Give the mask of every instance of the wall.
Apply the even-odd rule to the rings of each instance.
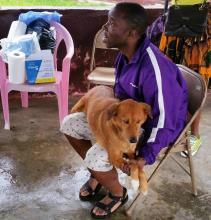
[[[95,34],[106,21],[108,11],[106,10],[75,9],[68,9],[64,10],[56,10],[63,15],[61,21],[61,22],[69,31],[73,38],[74,43],[75,47],[75,53],[72,61],[70,73],[70,91],[76,93],[80,93],[86,91],[86,87],[87,85],[86,81],[86,77],[89,72],[89,65],[90,57],[92,46],[93,39]],[[0,10],[0,39],[6,37],[8,33],[10,25],[13,20],[17,20],[20,13],[24,13],[29,10]],[[107,54],[104,52],[98,53],[98,64],[103,62],[107,65],[112,65],[115,58],[115,54]],[[163,13],[161,9],[147,9],[149,16],[149,25],[159,14]],[[63,46],[61,46],[59,52],[61,60],[65,52]]]

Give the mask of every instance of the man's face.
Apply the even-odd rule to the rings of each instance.
[[[127,47],[127,42],[129,34],[129,33],[131,29],[128,24],[126,20],[123,18],[123,14],[122,13],[115,10],[115,8],[109,12],[108,19],[107,23],[103,26],[104,30],[104,37],[103,41],[109,49],[110,48],[116,48],[120,49],[125,47],[126,45]]]

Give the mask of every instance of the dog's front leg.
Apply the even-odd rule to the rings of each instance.
[[[139,168],[138,169],[139,173],[138,171],[139,185],[139,190],[144,194],[142,195],[146,195],[148,191],[148,187],[147,178],[145,172]]]
[[[132,179],[131,183],[134,190],[139,190],[140,183],[139,178],[139,169],[137,165],[135,164],[131,164],[130,172],[130,176]]]
[[[137,190],[137,189],[143,193],[143,195],[146,195],[148,190],[148,185],[146,176],[144,171],[139,168],[136,164],[132,164],[131,167],[131,173],[130,175],[132,179],[132,185],[135,190]]]
[[[109,160],[111,164],[117,168],[120,168],[122,165],[124,161],[123,162],[123,158],[122,154],[118,153],[120,152],[114,151],[109,151],[108,149]]]

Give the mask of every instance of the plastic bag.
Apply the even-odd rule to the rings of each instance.
[[[37,33],[37,38],[38,38],[41,50],[50,49],[51,49],[52,52],[52,54],[56,45],[56,40],[55,40],[53,31],[50,28],[50,24],[44,20],[42,19],[37,19],[30,23],[27,27],[26,33],[29,34],[35,32]]]
[[[21,13],[19,16],[19,21],[21,21],[25,23],[27,25],[28,25],[32,22],[38,19],[42,19],[49,23],[52,21],[59,22],[60,24],[60,19],[62,15],[55,11],[56,12],[48,12],[46,11],[42,12],[38,12],[30,11],[26,13]]]
[[[7,61],[7,54],[11,52],[18,51],[20,51],[24,53],[26,57],[27,57],[32,54],[40,51],[40,48],[37,37],[37,33],[36,32],[32,32],[32,34],[23,35],[16,38],[12,40],[7,38],[2,39],[0,40],[0,44],[2,48],[3,54],[3,59],[6,63]]]

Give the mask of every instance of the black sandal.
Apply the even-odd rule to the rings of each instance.
[[[109,198],[113,199],[112,200],[109,204],[105,204],[101,202],[100,201],[96,203],[94,207],[92,208],[91,212],[91,216],[96,219],[103,219],[108,217],[115,212],[123,205],[127,202],[128,199],[127,190],[124,186],[123,188],[123,196],[115,196],[110,193],[108,194]],[[104,215],[97,215],[94,213],[93,212],[94,208],[95,208],[97,207],[105,211],[107,213]],[[111,213],[111,209],[119,202],[121,202],[119,206],[112,212]]]
[[[79,193],[79,196],[80,200],[84,201],[88,201],[92,200],[95,196],[100,190],[102,186],[99,182],[94,190],[93,190],[90,185],[89,183],[89,179],[81,188],[85,189],[89,194],[84,196]],[[94,178],[92,175],[89,177]]]

